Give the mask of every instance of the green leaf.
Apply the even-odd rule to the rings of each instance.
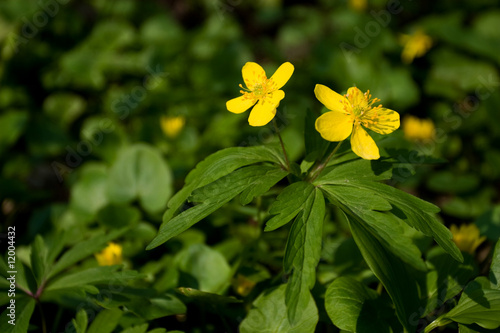
[[[231,269],[224,256],[219,252],[203,244],[194,244],[178,253],[174,262],[179,270],[187,274],[196,280],[196,284],[191,287],[207,292],[216,293],[220,293],[229,285],[231,276],[232,274]]]
[[[86,310],[83,308],[77,312],[76,317],[75,319],[72,319],[72,323],[76,331],[76,333],[85,333],[87,329],[88,323],[88,318]]]
[[[474,258],[468,254],[464,254],[464,262],[460,263],[454,260],[450,260],[446,252],[442,248],[436,247],[428,252],[427,257],[427,261],[430,269],[426,275],[426,305],[425,312],[421,315],[426,315],[432,311],[439,308],[449,299],[460,293],[462,289],[471,278],[477,274],[477,268],[474,262]]]
[[[171,295],[166,294],[160,297],[154,297],[148,298],[144,297],[134,298],[133,301],[126,304],[126,307],[137,315],[147,320],[152,320],[172,315],[181,314],[185,314],[187,309],[185,305],[177,298]]]
[[[316,268],[319,262],[321,251],[323,222],[325,214],[325,203],[323,195],[320,190],[316,189],[311,194],[305,203],[304,208],[299,214],[293,223],[287,243],[284,259],[284,268],[287,273],[293,272],[287,284],[285,302],[287,306],[287,311],[290,322],[295,323],[300,316],[299,314],[302,309],[306,308],[311,297],[310,292],[316,281]]]
[[[26,297],[17,297],[10,300],[15,300],[15,305],[14,316],[12,317],[9,315],[13,312],[7,307],[10,306],[11,302],[1,314],[0,327],[0,332],[5,333],[26,333],[28,330],[29,323],[35,307],[35,300],[31,297]]]
[[[313,183],[318,186],[324,184],[347,184],[354,181],[356,182],[365,181],[377,181],[390,179],[392,174],[392,163],[381,161],[371,161],[360,159],[355,159],[357,160],[344,162],[326,167],[318,178]]]
[[[452,234],[444,225],[437,220],[435,213],[439,212],[439,208],[429,203],[409,194],[387,185],[375,182],[370,182],[360,181],[358,182],[350,182],[349,185],[363,189],[368,189],[376,193],[383,198],[390,202],[393,207],[392,213],[413,228],[420,231],[426,235],[433,237],[442,248],[456,260],[463,262],[463,257],[460,251],[452,240]]]
[[[111,202],[117,204],[124,204],[138,198],[141,205],[147,212],[154,213],[158,212],[165,208],[168,200],[172,194],[172,175],[169,167],[158,150],[149,145],[141,144],[137,144],[123,150],[118,156],[109,173],[108,186],[108,194]]]
[[[183,295],[197,301],[197,302],[213,304],[222,304],[241,303],[242,301],[232,296],[222,296],[217,294],[205,292],[190,288],[186,288],[182,287],[177,289]]]
[[[302,210],[305,203],[315,188],[313,185],[307,182],[297,182],[290,185],[284,189],[270,207],[270,214],[276,215],[267,221],[264,231],[272,231],[286,224],[290,221]]]
[[[156,247],[176,236],[215,211],[231,200],[240,193],[252,187],[259,186],[261,191],[268,185],[261,185],[262,179],[266,179],[271,183],[287,175],[284,171],[273,166],[263,166],[248,166],[237,170],[228,175],[221,178],[216,181],[209,184],[194,191],[190,199],[194,203],[202,203],[181,213],[167,223],[163,223],[158,234],[147,247],[148,250]],[[258,194],[259,190],[252,190],[245,196],[250,197],[254,194]]]
[[[333,203],[340,207],[348,214],[356,216],[364,222],[366,226],[384,247],[410,265],[421,271],[426,271],[426,266],[421,257],[421,252],[411,239],[405,235],[410,227],[404,223],[390,212],[392,208],[388,201],[378,195],[374,192],[368,189],[362,189],[350,186],[330,185],[323,185],[321,188]]]
[[[116,230],[111,231],[108,235],[98,234],[94,236],[90,239],[86,241],[79,243],[64,253],[64,255],[58,260],[50,271],[50,273],[47,278],[48,279],[53,276],[83,259],[96,253],[102,250],[106,246],[108,242],[120,236],[127,231],[127,227],[122,229]]]
[[[271,291],[264,291],[253,303],[253,307],[241,323],[239,329],[240,333],[252,333],[256,332],[269,333],[314,333],[318,319],[318,311],[315,305],[314,299],[309,294],[309,300],[306,307],[302,308],[293,324],[287,319],[287,308],[285,304],[285,285],[282,285]]]
[[[500,237],[500,205],[495,205],[495,206],[480,216],[475,223],[479,229],[481,235],[485,235],[489,240],[493,241],[497,241]]]
[[[86,105],[85,99],[84,99],[78,95],[69,93],[54,93],[47,97],[43,103],[43,111],[53,119],[59,126],[64,127],[68,126],[77,118],[84,112]]]
[[[451,310],[446,314],[442,315],[443,319],[448,319],[463,324],[472,324],[474,323],[486,329],[497,329],[500,325],[500,290],[494,289],[486,289],[473,285],[478,283],[473,280],[465,289],[459,301],[458,305]]]
[[[47,267],[47,257],[48,251],[43,239],[41,235],[37,235],[34,242],[31,247],[31,265],[32,271],[39,287],[44,279],[45,271]]]
[[[365,224],[356,217],[347,217],[352,234],[366,262],[373,272],[384,286],[394,303],[397,315],[399,320],[406,330],[413,332],[416,330],[414,319],[414,315],[417,311],[419,301],[416,281],[407,269],[405,264],[391,252],[387,250]]]
[[[116,328],[123,313],[118,309],[105,309],[100,312],[96,317],[88,329],[87,333],[110,333]]]
[[[380,300],[376,292],[351,277],[339,277],[331,283],[326,292],[325,297],[325,307],[328,314],[334,325],[343,330],[354,332],[391,332],[390,319],[394,315],[394,311],[389,304]]]
[[[249,187],[242,192],[240,196],[240,201],[241,205],[246,205],[252,201],[256,197],[260,196],[264,194],[272,187],[281,180],[288,175],[288,172],[282,169],[275,169],[270,171],[260,179],[256,180],[253,186]]]
[[[497,241],[492,258],[492,262],[490,267],[489,278],[494,288],[500,289],[500,241]]]
[[[147,330],[149,325],[147,323],[145,324],[132,326],[127,328],[120,332],[123,333],[145,333]]]
[[[98,211],[97,216],[97,221],[106,226],[113,228],[122,228],[122,227],[135,225],[140,220],[141,216],[140,210],[135,207],[127,205],[115,205],[111,204],[104,207]]]
[[[163,217],[163,225],[172,219],[178,210],[191,194],[196,189],[211,183],[241,167],[262,162],[272,162],[282,166],[285,163],[277,147],[263,146],[255,146],[251,147],[234,147],[221,150],[209,156],[198,164],[187,176],[185,182],[185,186],[177,193],[172,197],[168,203],[168,208]]]
[[[115,284],[122,284],[139,276],[136,271],[130,271],[116,272],[122,266],[118,265],[113,266],[107,266],[93,267],[85,270],[67,274],[53,281],[49,282],[44,291],[45,292],[53,291],[63,289],[69,289],[89,284],[92,285],[111,281]]]
[[[23,132],[29,117],[28,112],[24,111],[8,111],[0,115],[0,153],[1,153],[18,139]]]
[[[144,333],[147,331],[149,324],[146,323],[146,324],[132,326],[127,328],[120,332],[123,333]],[[162,332],[166,332],[165,328],[164,331]]]

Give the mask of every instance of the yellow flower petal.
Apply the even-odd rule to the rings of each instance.
[[[270,122],[274,117],[276,113],[276,109],[279,105],[279,102],[284,98],[285,94],[282,90],[278,90],[267,96],[264,100],[260,100],[254,107],[251,111],[248,121],[251,126],[263,126]]]
[[[254,85],[259,84],[267,80],[266,74],[263,68],[258,64],[254,62],[247,62],[242,69],[242,75],[245,83],[248,89],[253,90]]]
[[[400,118],[398,113],[392,110],[385,108],[373,108],[365,113],[362,118],[363,125],[368,128],[380,134],[388,134],[399,128],[400,124]]]
[[[249,109],[249,108],[255,104],[256,100],[248,98],[247,94],[236,98],[234,98],[226,102],[226,106],[228,110],[229,111],[237,114],[242,113]]]
[[[351,147],[353,152],[364,159],[371,160],[380,158],[379,150],[375,142],[363,128],[359,125],[355,125],[353,131],[351,139]]]
[[[323,138],[329,141],[335,142],[344,140],[351,134],[353,127],[353,118],[345,113],[335,111],[331,111],[325,113],[316,119],[315,126],[316,130],[320,133]]]
[[[315,92],[316,98],[330,110],[334,111],[343,112],[345,113],[344,109],[345,105],[344,106],[345,97],[337,93],[326,86],[320,84],[316,84],[314,92]]]
[[[277,90],[278,89],[279,89],[285,85],[292,75],[294,71],[294,67],[290,62],[286,62],[281,65],[272,76],[270,79],[273,83],[274,85],[273,89]]]

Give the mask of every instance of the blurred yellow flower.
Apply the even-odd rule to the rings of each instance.
[[[248,295],[249,294],[256,284],[256,282],[251,280],[245,276],[239,273],[235,279],[233,279],[233,287],[236,292],[240,295],[244,297]]]
[[[367,0],[349,0],[348,3],[349,7],[354,10],[359,11],[364,11],[367,7]]]
[[[122,246],[112,242],[110,242],[106,248],[102,251],[99,253],[94,254],[94,255],[100,266],[117,265],[122,263]]]
[[[185,124],[185,118],[182,116],[177,116],[173,117],[169,116],[162,116],[160,119],[160,125],[165,135],[171,138],[175,138],[180,132],[183,128]]]
[[[435,127],[433,121],[430,119],[421,119],[411,115],[407,115],[403,120],[402,129],[403,127],[404,134],[407,139],[413,141],[427,141],[432,140],[435,136]]]
[[[248,121],[251,126],[263,126],[270,122],[274,117],[276,113],[276,109],[285,95],[284,91],[280,90],[290,78],[294,71],[294,67],[291,63],[287,62],[281,65],[272,76],[268,79],[264,70],[261,66],[253,62],[247,62],[242,69],[242,74],[246,87],[245,89],[240,83],[242,96],[227,101],[226,106],[229,111],[238,114],[244,112],[253,106]]]
[[[450,225],[450,230],[453,236],[453,240],[457,246],[461,251],[466,252],[473,254],[477,247],[486,240],[485,236],[480,237],[480,232],[475,224],[470,224],[466,225],[464,224],[459,227],[455,225]]]
[[[342,141],[351,135],[351,145],[353,152],[364,159],[377,159],[380,157],[378,148],[374,141],[365,130],[362,126],[381,134],[388,134],[399,128],[400,124],[399,114],[395,111],[385,108],[380,105],[374,107],[373,104],[381,101],[376,98],[371,99],[369,91],[363,93],[356,87],[349,88],[347,93],[343,96],[323,85],[317,84],[314,91],[318,100],[327,107],[330,111],[323,114],[317,119],[315,125],[316,129],[321,135],[325,139],[329,141]]]
[[[432,45],[432,39],[421,30],[420,29],[411,35],[401,34],[400,41],[403,46],[402,56],[402,61],[407,64],[413,62],[414,58],[422,56],[428,52]]]

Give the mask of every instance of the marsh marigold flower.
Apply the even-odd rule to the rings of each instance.
[[[453,236],[453,240],[457,246],[461,251],[466,252],[473,254],[479,245],[486,240],[485,236],[480,237],[480,232],[475,224],[469,224],[467,225],[463,224],[458,227],[454,225],[449,226]]]
[[[117,265],[122,263],[122,247],[116,243],[110,242],[106,248],[102,251],[101,252],[94,255],[100,266],[102,266]]]
[[[432,140],[435,136],[435,127],[433,121],[430,119],[421,119],[414,116],[409,115],[404,118],[402,125],[405,137],[409,140],[414,141],[427,141]]]
[[[268,79],[264,70],[261,66],[253,62],[247,62],[242,69],[242,75],[246,88],[240,84],[242,96],[229,100],[226,104],[228,111],[238,114],[244,112],[253,106],[248,121],[251,126],[263,126],[270,122],[274,117],[276,113],[276,109],[285,95],[284,91],[280,90],[290,78],[294,71],[294,67],[291,63],[287,62],[281,65],[272,76]]]
[[[381,100],[374,98],[372,99],[369,91],[363,93],[356,87],[349,88],[347,93],[343,96],[323,85],[317,84],[314,91],[318,100],[327,107],[330,111],[323,114],[317,119],[315,125],[316,129],[324,139],[334,142],[345,140],[352,132],[351,141],[351,145],[353,152],[364,159],[377,159],[380,157],[378,147],[363,127],[367,128],[381,134],[388,134],[397,129],[400,125],[400,121],[399,114],[392,110],[382,107],[382,105],[375,106],[373,105]]]
[[[401,57],[403,62],[407,64],[413,62],[414,58],[422,56],[428,52],[432,45],[432,39],[421,30],[420,29],[411,35],[403,35],[400,37],[400,41],[403,46],[403,49]]]
[[[181,116],[177,116],[173,117],[169,116],[162,116],[160,119],[160,124],[161,128],[165,135],[171,138],[175,138],[180,132],[184,126],[185,124],[185,118]]]

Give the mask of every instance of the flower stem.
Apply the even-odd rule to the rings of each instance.
[[[275,131],[277,134],[279,138],[282,150],[283,150],[284,158],[285,158],[286,166],[287,171],[290,171],[290,165],[289,161],[284,144],[283,140],[281,136],[280,132],[275,119],[273,119],[273,123]]]
[[[324,161],[322,162],[311,172],[309,177],[308,177],[310,182],[314,181],[321,173],[323,170],[328,164],[331,159],[335,154],[338,150],[343,142],[344,141],[340,141],[337,145]]]

